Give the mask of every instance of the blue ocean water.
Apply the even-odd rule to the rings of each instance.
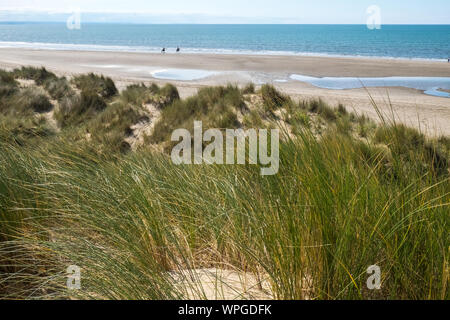
[[[260,54],[279,54],[353,56],[446,60],[450,55],[450,25],[384,25],[381,30],[370,30],[364,25],[147,25],[125,24],[82,24],[80,30],[69,30],[64,23],[1,23],[0,28],[0,47],[25,47],[51,49],[69,49],[156,52],[165,46],[169,51],[178,46],[185,52]]]

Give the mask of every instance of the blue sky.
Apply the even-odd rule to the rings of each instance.
[[[116,19],[129,20],[133,21],[129,14],[136,13],[155,18],[154,22],[187,22],[210,23],[216,21],[223,24],[230,17],[230,22],[249,23],[255,22],[262,23],[366,23],[367,18],[366,9],[373,4],[381,8],[382,24],[450,24],[450,0],[444,0],[125,0],[0,0],[0,14],[1,20],[13,20],[20,16],[22,20],[33,19],[45,16],[46,12],[50,12],[53,19],[59,19],[57,13],[66,12],[75,7],[79,7],[82,13],[96,12],[96,15],[89,14],[89,19],[102,21],[106,18],[105,12],[115,14]]]

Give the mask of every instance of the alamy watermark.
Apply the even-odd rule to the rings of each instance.
[[[367,28],[371,30],[377,30],[381,29],[382,18],[381,17],[381,9],[379,6],[375,5],[370,5],[367,9],[366,13],[368,14],[367,23]]]
[[[203,125],[201,121],[195,121],[193,139],[188,129],[178,129],[173,132],[171,138],[172,142],[180,142],[172,149],[171,156],[173,163],[178,165],[183,164],[213,164],[242,165],[246,164],[247,154],[248,148],[248,164],[259,164],[266,167],[261,168],[261,175],[265,176],[277,174],[279,169],[279,129],[271,129],[269,138],[269,130],[265,129],[250,129],[246,130],[240,129],[225,129],[225,145],[224,142],[224,135],[220,129],[210,129],[203,133]],[[268,146],[270,139],[270,155]],[[204,143],[209,143],[205,148]],[[192,140],[194,145],[192,150]]]
[[[367,280],[367,288],[370,290],[380,290],[381,288],[381,269],[378,265],[373,265],[368,267],[367,272],[370,275]]]
[[[67,271],[67,288],[70,290],[80,290],[81,288],[81,268],[75,265],[72,265],[67,268],[66,273]]]
[[[67,28],[70,30],[80,30],[81,28],[81,9],[79,8],[71,8],[70,10],[70,14],[71,14],[68,18],[66,22]]]

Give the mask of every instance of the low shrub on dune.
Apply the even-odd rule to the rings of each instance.
[[[107,104],[102,97],[101,97],[94,91],[88,90],[86,91],[82,91],[80,95],[77,95],[66,97],[61,101],[59,109],[55,113],[55,117],[61,127],[76,126],[84,123],[95,116],[100,112],[107,108]]]
[[[90,73],[86,75],[79,75],[73,78],[72,81],[76,87],[82,91],[94,91],[103,98],[107,99],[112,97],[116,95],[118,91],[114,83],[111,78],[97,75],[93,73]]]
[[[8,112],[20,115],[29,114],[34,112],[39,113],[43,113],[51,111],[53,108],[53,106],[49,100],[44,90],[38,87],[32,87],[34,86],[22,89],[11,96],[6,106],[8,108]]]
[[[242,94],[254,94],[255,92],[255,85],[252,83],[250,83],[245,86],[244,87],[242,90]]]
[[[20,69],[15,69],[13,72],[16,78],[31,80],[34,80],[37,85],[43,85],[45,81],[46,81],[50,79],[57,79],[57,77],[54,73],[47,71],[45,67],[40,68],[32,67],[23,67]]]
[[[408,127],[402,124],[392,124],[378,127],[375,132],[374,138],[374,142],[386,144],[393,153],[403,160],[399,165],[404,167],[405,175],[413,167],[424,172],[431,171],[435,174],[439,175],[448,173],[449,163],[445,144],[440,143],[439,140],[435,141],[429,141],[425,136],[416,129]]]
[[[122,103],[115,103],[102,112],[97,116],[87,123],[87,130],[91,135],[92,141],[103,148],[103,149],[113,153],[123,153],[129,151],[130,147],[124,139],[132,134],[132,126],[140,121],[148,120],[145,116],[141,114],[137,108],[131,105]]]
[[[61,77],[63,78],[54,78],[46,80],[43,85],[45,89],[54,100],[60,101],[65,97],[69,96],[73,96],[75,93],[68,81],[65,77]]]
[[[271,85],[266,84],[261,87],[261,94],[264,104],[266,111],[273,112],[278,109],[282,107],[282,106],[290,101],[290,98],[283,94],[278,91],[275,87]]]
[[[322,100],[318,99],[319,100],[313,100],[309,102],[309,105],[308,110],[313,113],[316,113],[322,116],[325,120],[329,121],[333,121],[337,119],[336,113],[333,109]]]
[[[8,72],[4,70],[0,70],[0,85],[6,85],[17,86],[18,84],[16,80],[15,79],[14,73]]]
[[[263,128],[264,126],[260,112],[259,112],[256,110],[251,110],[244,116],[243,121],[243,125],[248,128]]]
[[[18,83],[15,79],[14,74],[3,70],[0,70],[0,102],[6,98],[12,95],[18,91]]]
[[[5,100],[6,99],[12,96],[18,92],[19,91],[17,86],[8,84],[1,84],[0,82],[0,103],[4,102]]]
[[[74,92],[69,83],[65,77],[57,77],[54,73],[47,71],[44,67],[40,68],[32,67],[23,67],[19,69],[15,69],[11,74],[14,78],[30,80],[34,81],[36,85],[41,86],[47,91],[52,98],[59,101],[66,96],[73,95]]]
[[[146,103],[149,103],[151,100],[152,95],[153,97],[154,91],[150,88],[149,88],[144,84],[132,84],[134,85],[129,85],[126,89],[121,92],[121,97],[125,103],[129,103],[134,105],[137,106],[141,106]],[[159,92],[159,87],[158,90]]]
[[[153,84],[148,87],[144,84],[140,84],[138,85],[132,85],[128,86],[125,90],[121,92],[121,96],[124,101],[128,103],[131,103],[137,106],[140,106],[144,104],[153,104],[156,108],[162,109],[170,105],[175,101],[180,99],[179,93],[176,87],[170,84],[167,84],[161,88],[157,85]]]
[[[163,109],[161,119],[156,123],[153,135],[150,137],[150,141],[157,143],[169,140],[172,131],[178,128],[186,128],[193,129],[193,120],[202,120],[205,129],[212,128],[235,128],[239,126],[237,119],[236,111],[245,105],[241,91],[236,87],[231,85],[226,87],[215,87],[203,88],[199,90],[197,95],[188,98],[184,100],[176,100],[170,105]]]
[[[180,99],[179,93],[177,89],[174,85],[170,84],[167,84],[161,88],[158,93],[158,94],[162,99],[162,100],[159,104],[159,108],[163,108],[167,106]]]
[[[34,138],[44,138],[52,136],[55,134],[54,130],[49,126],[47,120],[43,117],[20,117],[20,118],[8,116],[0,116],[0,141],[21,146],[31,145],[34,141]]]

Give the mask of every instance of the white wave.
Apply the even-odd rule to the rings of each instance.
[[[348,57],[370,59],[414,60],[425,61],[435,61],[446,62],[446,59],[417,58],[401,57],[379,56],[357,55],[350,55],[310,52],[283,51],[263,50],[255,51],[255,50],[211,48],[181,48],[182,53],[195,54],[219,54],[242,55],[268,55],[291,56],[324,57],[330,57],[339,58]],[[160,47],[133,46],[118,46],[106,45],[84,44],[71,44],[53,43],[31,42],[20,42],[0,41],[0,48],[23,48],[30,49],[80,51],[100,51],[123,52],[160,53],[161,49]],[[176,53],[176,48],[166,48],[167,53]]]

